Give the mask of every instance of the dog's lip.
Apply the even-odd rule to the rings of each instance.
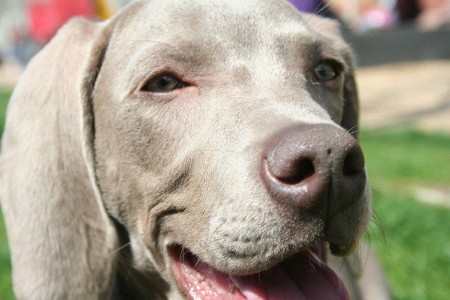
[[[169,252],[171,268],[179,289],[190,299],[264,300],[276,299],[280,300],[289,299],[340,299],[347,300],[349,297],[343,283],[339,278],[325,263],[325,243],[320,243],[315,246],[305,249],[299,253],[262,272],[243,276],[229,274],[216,269],[201,260],[193,253],[179,245],[169,246]]]

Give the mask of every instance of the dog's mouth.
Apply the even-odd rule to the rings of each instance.
[[[322,243],[317,246],[309,248],[291,257],[269,269],[259,273],[243,276],[233,275],[222,272],[203,262],[196,256],[187,250],[178,246],[170,247],[169,251],[172,262],[172,270],[175,276],[178,286],[188,299],[216,299],[239,300],[245,299],[254,300],[265,300],[275,299],[279,300],[306,299],[310,300],[319,299],[349,299],[348,293],[339,277],[325,264],[325,257],[324,244]]]

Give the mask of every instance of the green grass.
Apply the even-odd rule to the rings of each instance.
[[[10,96],[10,93],[0,88],[0,138],[3,131],[4,125],[5,112],[6,113],[7,102]]]
[[[447,299],[450,294],[450,209],[420,203],[413,198],[412,193],[415,186],[439,187],[450,188],[450,136],[439,134],[427,134],[412,130],[402,131],[378,131],[364,130],[361,135],[361,142],[366,156],[367,166],[374,191],[373,207],[379,218],[384,235],[373,223],[369,230],[368,239],[383,263],[392,289],[394,299],[422,300],[426,299],[441,300]],[[9,255],[3,221],[0,213],[0,299],[14,299],[11,288]],[[0,90],[0,133],[3,128],[3,117],[9,93]]]
[[[380,217],[385,236],[381,235],[377,228],[371,228],[369,236],[370,243],[383,263],[395,299],[447,300],[450,294],[450,210],[418,203],[411,197],[392,194],[379,193],[380,196],[375,199],[374,208]]]
[[[442,134],[427,134],[412,130],[407,131],[363,131],[361,141],[366,157],[368,169],[374,192],[373,207],[379,217],[384,236],[373,223],[369,231],[369,239],[383,263],[395,299],[439,299],[448,299],[450,292],[450,209],[417,202],[412,196],[415,186],[425,186],[437,188],[450,188],[450,137]]]
[[[6,236],[6,232],[4,226],[3,217],[0,209],[0,294],[2,300],[14,299],[12,291],[11,267],[9,256],[9,250],[7,244]]]
[[[14,299],[11,286],[11,268],[9,251],[7,243],[6,233],[3,220],[0,208],[0,299],[5,300]],[[10,93],[1,89],[0,90],[0,136],[3,131],[4,119],[8,99]]]
[[[427,185],[449,185],[450,181],[450,169],[444,167],[450,165],[450,137],[443,134],[427,134],[413,130],[404,130],[400,131],[362,131],[361,140],[367,160],[368,166],[373,183],[394,188],[411,186],[419,183]]]

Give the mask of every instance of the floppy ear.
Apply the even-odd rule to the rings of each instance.
[[[339,23],[331,19],[309,14],[303,14],[304,19],[310,28],[333,42],[334,46],[340,50],[348,66],[348,70],[345,75],[344,90],[344,103],[343,116],[340,125],[356,138],[358,138],[359,124],[358,126],[359,118],[359,104],[357,88],[354,73],[354,62],[353,55],[349,47],[345,42],[342,37]]]
[[[95,177],[93,150],[94,122],[90,97],[108,40],[110,27],[107,23],[96,25],[80,19],[69,22],[56,36],[32,61],[21,78],[10,101],[0,160],[0,175],[2,208],[5,217],[12,258],[14,290],[18,299],[101,299],[108,298],[115,270],[115,250],[118,244],[116,232],[104,208]]]

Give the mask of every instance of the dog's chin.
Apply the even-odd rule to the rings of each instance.
[[[327,266],[325,259],[324,242],[316,246],[310,247],[264,271],[247,275],[234,275],[216,269],[199,259],[195,254],[180,246],[169,246],[169,252],[172,270],[179,289],[185,294],[188,299],[219,299],[236,300],[245,299],[256,300],[275,299],[279,300],[304,299],[350,299],[341,279]]]

